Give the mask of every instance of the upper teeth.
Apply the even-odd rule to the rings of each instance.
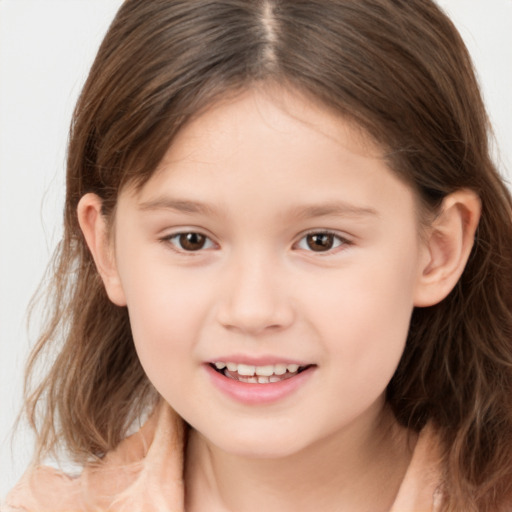
[[[287,371],[293,373],[299,369],[299,365],[295,364],[281,364],[260,366],[241,364],[227,362],[229,363],[221,362],[214,362],[217,369],[221,370],[227,367],[228,370],[232,372],[238,372],[239,375],[248,376],[252,376],[256,375],[261,376],[284,375]]]

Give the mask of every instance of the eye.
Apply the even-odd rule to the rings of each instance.
[[[214,247],[214,243],[206,236],[197,232],[185,232],[181,233],[178,233],[164,238],[163,240],[168,242],[176,248],[177,250],[187,252],[193,252],[211,248]]]
[[[327,252],[344,245],[348,245],[350,243],[341,237],[331,232],[311,232],[300,239],[297,245],[299,249],[316,252]]]

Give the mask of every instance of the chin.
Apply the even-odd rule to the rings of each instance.
[[[208,444],[212,444],[224,452],[233,456],[254,459],[279,459],[288,457],[301,451],[309,444],[302,440],[296,439],[288,432],[280,434],[274,432],[274,435],[270,435],[266,432],[255,433],[252,435],[228,432],[226,436],[211,438],[202,435]]]

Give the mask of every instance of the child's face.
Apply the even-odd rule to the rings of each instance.
[[[262,94],[249,93],[211,109],[181,131],[157,172],[140,191],[126,190],[120,194],[115,223],[115,256],[119,286],[110,283],[111,295],[128,306],[135,344],[144,369],[158,391],[207,441],[231,453],[273,457],[294,453],[319,441],[373,428],[383,408],[385,389],[394,372],[403,351],[419,280],[427,255],[420,236],[413,192],[387,168],[376,147],[363,139],[354,127],[294,94],[283,94],[278,101]],[[230,378],[211,368],[217,362],[260,366],[259,373],[274,372],[270,383],[249,383]],[[281,382],[282,365],[297,364],[307,369]]]

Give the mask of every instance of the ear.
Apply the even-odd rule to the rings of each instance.
[[[481,203],[476,193],[467,189],[461,189],[447,196],[442,203],[441,210],[428,229],[428,235],[425,245],[425,255],[415,293],[414,305],[420,307],[431,306],[440,302],[448,295],[455,286],[462,274],[472,249],[475,235],[481,212]]]
[[[111,301],[118,306],[125,306],[126,302],[124,293],[118,273],[115,258],[113,243],[110,236],[107,224],[107,220],[102,213],[102,200],[96,194],[88,193],[83,196],[80,200],[77,209],[78,221],[99,273],[102,279],[107,293]]]

